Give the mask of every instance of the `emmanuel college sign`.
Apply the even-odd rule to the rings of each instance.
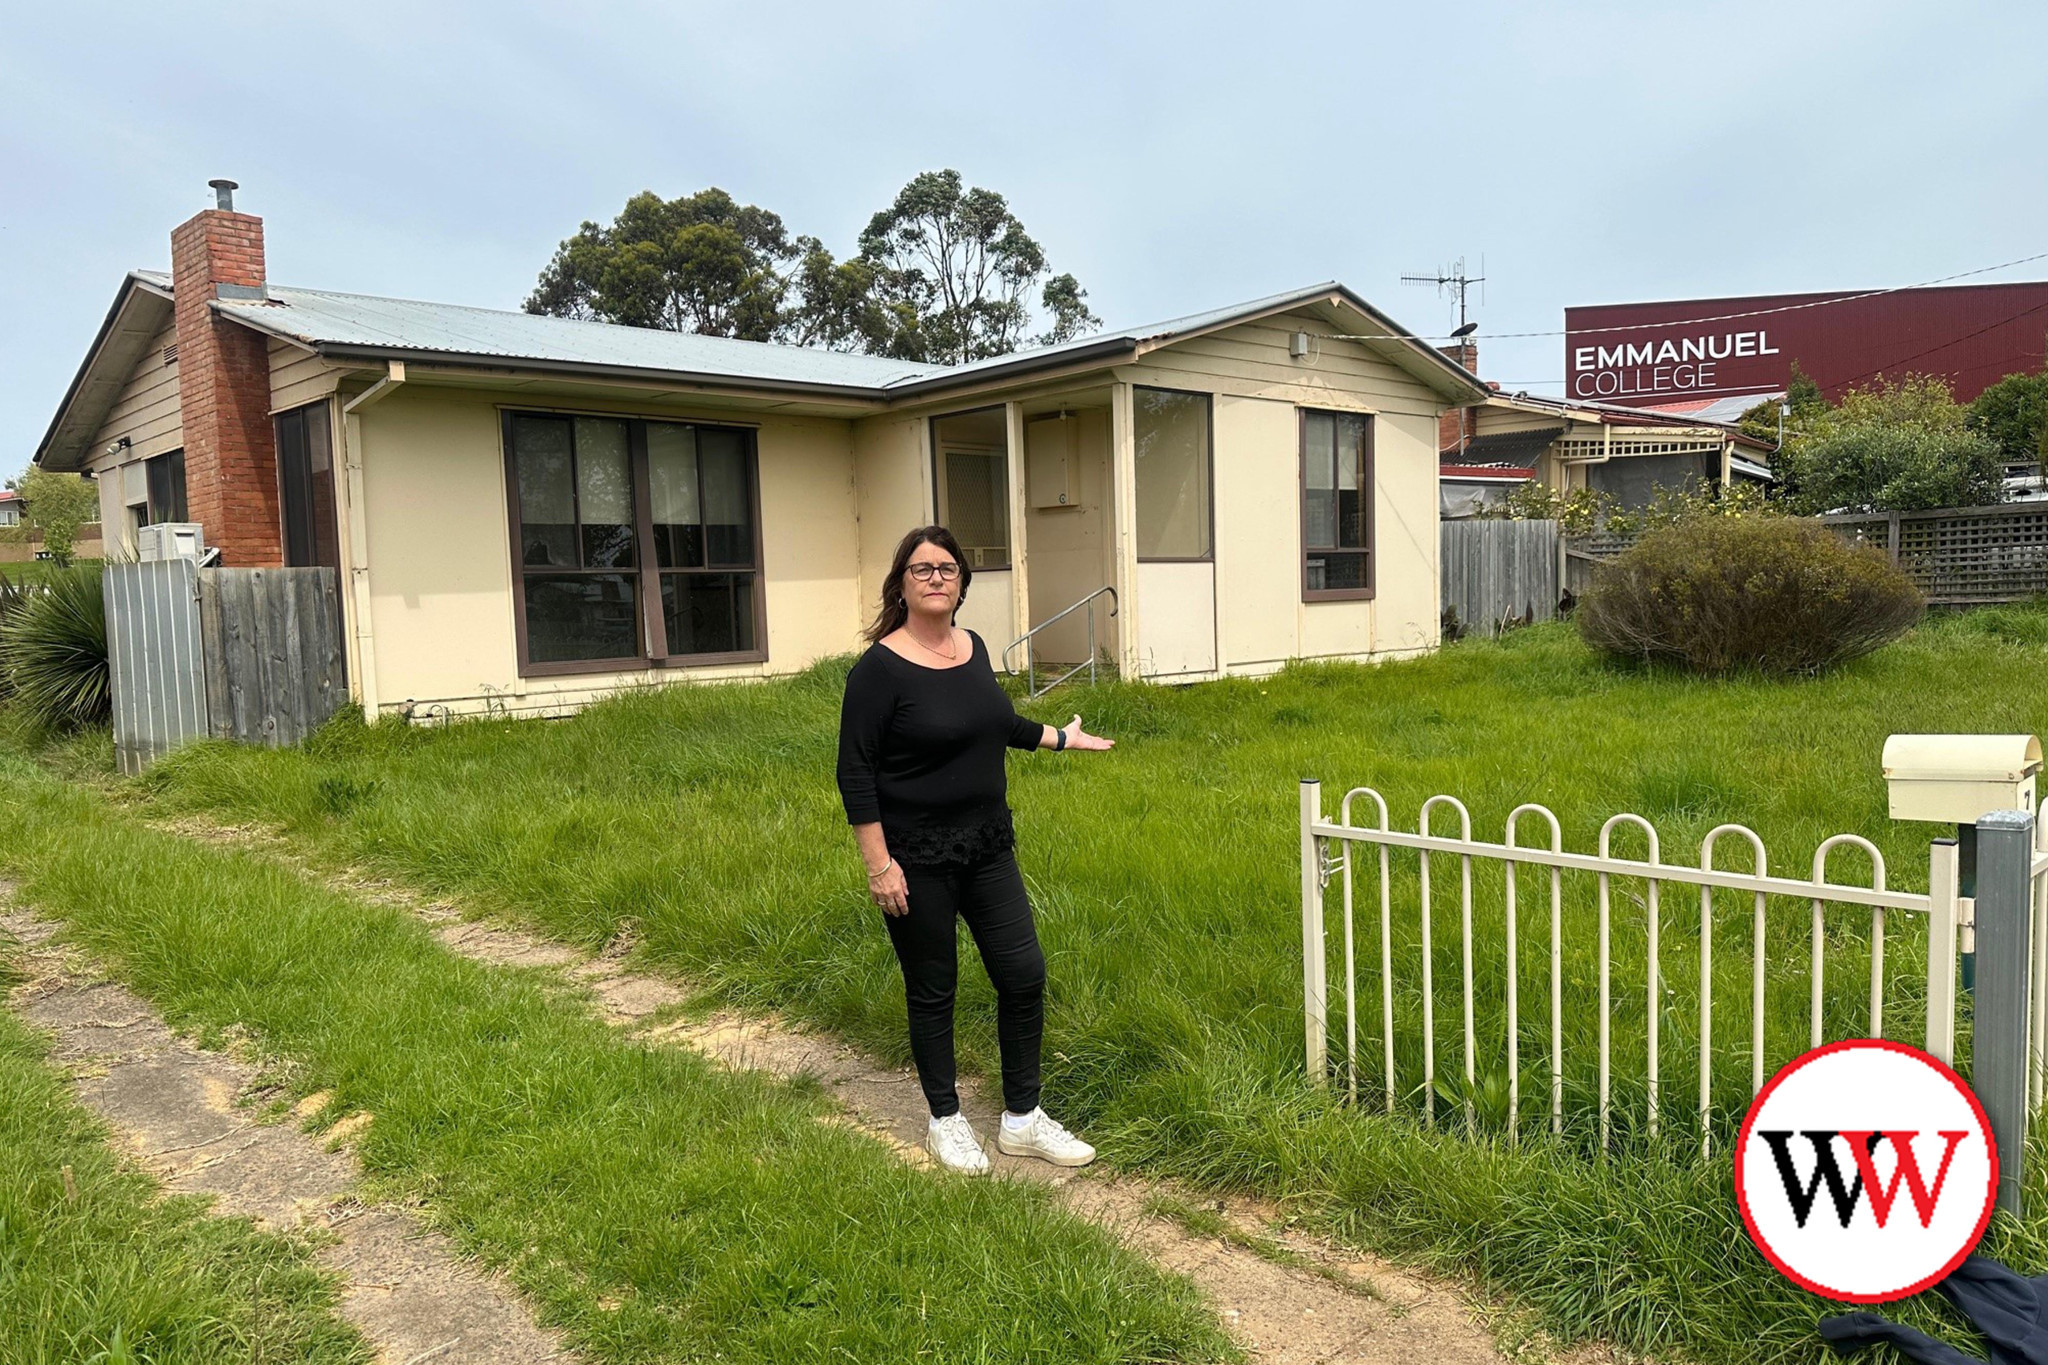
[[[1572,347],[1569,396],[1586,399],[1623,399],[1718,390],[1719,362],[1731,359],[1779,355],[1765,329],[1646,341],[1625,341]]]
[[[1947,377],[1959,400],[1966,402],[2007,374],[2037,371],[2043,366],[2044,332],[2048,332],[2048,282],[2037,282],[1674,301],[1567,308],[1565,315],[1566,397],[1646,406],[1783,391],[1795,363],[1833,398],[1848,387],[1914,372]]]

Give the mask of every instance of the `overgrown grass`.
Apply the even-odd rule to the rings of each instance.
[[[296,1087],[334,1093],[322,1117],[370,1113],[360,1154],[386,1194],[416,1199],[471,1252],[507,1271],[593,1360],[638,1362],[658,1359],[1097,1362],[1217,1359],[1233,1354],[1188,1284],[1156,1270],[1028,1185],[944,1177],[909,1167],[873,1139],[825,1121],[830,1105],[815,1090],[722,1070],[686,1051],[641,1046],[616,1034],[531,974],[482,967],[453,955],[401,911],[344,901],[266,860],[150,830],[18,760],[0,756],[0,864],[20,874],[24,897],[68,921],[71,934],[182,1025],[216,1033],[239,1028],[291,1064]]]
[[[1330,810],[1348,785],[1376,786],[1408,826],[1426,796],[1456,793],[1489,839],[1518,802],[1540,800],[1559,813],[1568,847],[1590,848],[1605,817],[1632,808],[1659,824],[1665,861],[1693,861],[1707,829],[1740,820],[1766,837],[1779,874],[1802,876],[1815,843],[1840,830],[1866,834],[1886,852],[1894,887],[1922,883],[1931,828],[1890,823],[1877,755],[1891,731],[2035,731],[2048,727],[2042,665],[2024,607],[1992,631],[1969,615],[1932,621],[1902,642],[1819,681],[1704,680],[1603,666],[1560,626],[1379,669],[1330,664],[1179,690],[1123,685],[1051,698],[1028,712],[1059,720],[1077,709],[1119,745],[1111,755],[1016,756],[1010,764],[1024,863],[1050,958],[1048,1099],[1122,1164],[1292,1198],[1356,1241],[1462,1267],[1526,1298],[1554,1331],[1730,1362],[1820,1355],[1810,1324],[1826,1307],[1770,1273],[1743,1238],[1724,1163],[1634,1144],[1604,1163],[1528,1140],[1519,1152],[1329,1105],[1301,1087],[1297,779],[1321,776]],[[904,1055],[898,972],[864,890],[830,777],[843,660],[779,684],[628,695],[562,724],[484,722],[437,730],[339,724],[300,753],[198,748],[158,768],[150,784],[161,806],[276,822],[307,845],[503,911],[589,947],[634,924],[648,961],[713,985],[731,1000],[793,1011],[893,1057]],[[1665,1133],[1683,1138],[1694,1078],[1698,899],[1665,889]],[[1749,1092],[1747,906],[1727,904],[1716,914],[1717,1124],[1738,1113]],[[1640,888],[1616,887],[1616,1059],[1624,1112],[1639,1112],[1643,1015]],[[1547,889],[1525,873],[1521,965],[1524,1125],[1546,1089]],[[1569,1103],[1587,1113],[1596,1025],[1587,886],[1567,894]],[[1801,1049],[1805,1030],[1804,912],[1776,909],[1765,1059],[1773,1067]],[[1500,1091],[1500,894],[1482,875],[1477,890],[1481,1096]],[[1455,1077],[1446,1113],[1460,1101],[1455,869],[1439,869],[1435,939],[1439,1071]],[[1857,1028],[1868,945],[1859,915],[1830,919],[1830,1030]],[[1417,1080],[1420,943],[1407,905],[1398,942],[1403,1090]],[[1893,916],[1887,1033],[1916,1036],[1910,931]],[[971,1064],[992,1064],[993,1001],[978,973],[964,972],[962,1042]],[[1997,1245],[2048,1270],[2031,1230]],[[1365,949],[1360,998],[1377,1001],[1376,951]],[[1361,934],[1376,926],[1376,904],[1361,893]]]
[[[57,1365],[94,1360],[190,1363],[280,1361],[341,1365],[369,1360],[367,1345],[333,1314],[336,1291],[302,1242],[257,1231],[247,1220],[209,1217],[200,1197],[165,1197],[150,1178],[118,1161],[102,1126],[73,1101],[61,1076],[46,1063],[43,1040],[0,1007],[0,1361]],[[0,938],[0,992],[12,985]]]

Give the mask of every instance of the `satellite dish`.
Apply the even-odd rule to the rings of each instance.
[[[1475,322],[1469,322],[1454,330],[1450,335],[1451,339],[1460,339],[1470,335],[1477,331],[1479,324]]]

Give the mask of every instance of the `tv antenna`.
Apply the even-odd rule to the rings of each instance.
[[[1421,273],[1405,274],[1400,277],[1404,283],[1437,287],[1440,296],[1446,290],[1453,292],[1457,301],[1458,317],[1458,329],[1454,335],[1462,339],[1478,329],[1475,325],[1467,322],[1467,303],[1471,285],[1483,285],[1485,264],[1483,254],[1480,265],[1481,274],[1474,276],[1466,274],[1466,259],[1461,256],[1447,269],[1441,266],[1433,273]],[[1483,287],[1480,292],[1482,306],[1484,302]]]

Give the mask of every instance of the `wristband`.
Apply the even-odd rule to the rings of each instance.
[[[1067,739],[1063,728],[1056,728],[1056,742],[1054,748],[1056,752],[1061,751],[1066,747]]]

